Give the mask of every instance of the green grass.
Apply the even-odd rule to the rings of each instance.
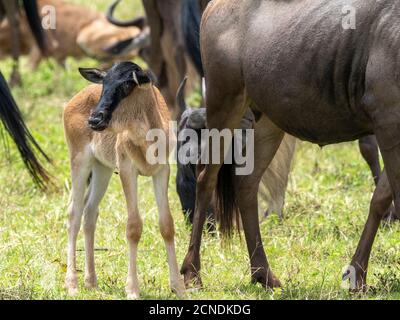
[[[368,213],[368,206],[373,189],[373,182],[367,167],[361,158],[356,143],[342,144],[322,149],[304,142],[299,147],[287,194],[286,217],[282,223],[273,215],[261,227],[266,251],[273,270],[283,283],[283,290],[269,291],[250,284],[249,264],[244,240],[235,236],[229,249],[223,246],[218,237],[205,236],[202,248],[202,272],[205,289],[188,294],[188,299],[400,299],[400,263],[399,226],[381,227],[371,257],[369,282],[376,290],[364,295],[352,295],[340,288],[342,268],[349,263],[354,252]],[[45,195],[34,186],[22,165],[15,148],[11,145],[11,156],[7,158],[3,155],[0,159],[0,299],[68,299],[63,284],[66,269],[67,217],[66,210],[70,188],[68,155],[63,133],[61,116],[63,106],[74,94],[88,84],[77,73],[78,66],[96,66],[97,62],[89,59],[80,61],[69,59],[65,71],[52,61],[42,63],[36,73],[22,68],[24,87],[12,90],[34,135],[53,160],[54,165],[49,168],[55,179],[56,189]],[[99,284],[99,291],[88,291],[82,288],[83,272],[79,272],[81,289],[76,299],[125,299],[124,287],[127,268],[127,246],[124,232],[127,214],[118,177],[114,177],[101,207],[96,236],[96,248],[103,249],[95,252]],[[138,266],[142,297],[146,299],[175,299],[168,287],[168,270],[163,242],[158,230],[157,213],[150,178],[140,178],[140,209],[144,222],[144,233],[139,249]],[[176,241],[178,262],[182,262],[188,245],[189,231],[184,222],[175,188],[175,166],[170,183],[170,202],[177,229]],[[78,245],[78,265],[80,270],[84,269],[83,239],[80,233]],[[0,69],[9,77],[11,61],[0,61]],[[103,10],[109,1],[96,1]]]

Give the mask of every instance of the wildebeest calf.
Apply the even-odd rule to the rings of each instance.
[[[76,267],[76,242],[82,216],[84,214],[84,226],[86,261],[85,283],[88,288],[97,287],[97,282],[94,261],[94,236],[99,204],[105,193],[110,179],[115,169],[118,170],[125,195],[128,213],[126,234],[129,246],[129,266],[126,290],[128,298],[137,299],[139,295],[139,287],[137,275],[137,250],[142,231],[142,222],[138,209],[137,180],[139,175],[152,176],[159,214],[160,230],[166,246],[170,275],[171,288],[181,297],[184,293],[184,288],[177,265],[174,241],[174,226],[168,202],[168,184],[170,171],[168,161],[158,164],[149,164],[146,155],[151,143],[146,140],[147,132],[152,129],[161,130],[167,138],[171,138],[169,130],[170,117],[167,105],[157,88],[153,86],[148,76],[135,63],[123,62],[114,65],[107,73],[96,69],[80,69],[81,74],[88,80],[99,84],[89,86],[76,95],[68,104],[64,111],[64,127],[70,153],[72,184],[71,202],[69,212],[68,266],[66,280],[66,287],[72,295],[77,291],[78,285]],[[86,186],[90,173],[92,177],[85,200]],[[167,146],[166,155],[170,154]]]

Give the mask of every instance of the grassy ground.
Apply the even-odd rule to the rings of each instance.
[[[322,149],[303,142],[299,148],[287,195],[286,218],[281,223],[276,216],[271,216],[261,227],[266,251],[273,269],[283,283],[283,290],[271,291],[250,284],[248,259],[244,241],[235,236],[230,248],[222,247],[218,237],[205,237],[202,249],[204,290],[188,294],[194,299],[400,299],[400,263],[399,226],[382,227],[377,237],[371,259],[369,281],[376,289],[364,295],[350,295],[341,288],[341,270],[351,260],[367,216],[369,202],[373,188],[373,182],[366,165],[362,160],[355,143],[327,147]],[[96,66],[96,61],[90,60],[76,61],[70,58],[66,71],[51,61],[43,63],[36,73],[23,68],[24,87],[13,91],[36,138],[55,162],[50,169],[55,178],[56,189],[46,195],[35,188],[23,167],[13,146],[9,158],[1,156],[0,164],[0,299],[68,299],[63,284],[66,269],[67,221],[66,209],[70,187],[67,149],[64,142],[61,118],[63,105],[79,90],[87,84],[77,73],[78,66]],[[96,239],[96,263],[99,281],[99,291],[82,290],[76,299],[125,299],[124,286],[127,268],[127,247],[124,230],[126,221],[125,204],[118,178],[114,177],[101,207]],[[145,225],[139,253],[139,275],[143,299],[174,299],[168,288],[168,272],[165,252],[157,224],[157,213],[150,179],[141,178],[140,183],[140,208]],[[179,264],[183,259],[188,244],[189,232],[184,223],[174,185],[175,166],[170,183],[170,201],[177,228],[176,244]],[[84,250],[82,234],[78,243],[78,267],[83,270]],[[9,77],[11,65],[10,61],[1,61],[0,69]],[[109,1],[95,1],[99,8],[104,9]],[[81,284],[84,276],[80,271]]]

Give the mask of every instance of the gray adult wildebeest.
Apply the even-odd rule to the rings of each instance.
[[[214,164],[199,167],[196,206],[193,230],[188,252],[181,270],[185,277],[186,284],[202,285],[199,277],[201,234],[206,210],[212,196],[212,192],[217,186],[222,209],[220,213],[221,230],[230,233],[237,206],[240,211],[251,264],[252,280],[273,288],[281,285],[270,269],[262,244],[257,211],[257,191],[260,179],[280,144],[285,132],[307,141],[323,146],[357,139],[375,133],[384,160],[385,168],[372,198],[368,220],[351,264],[355,268],[357,289],[365,288],[368,262],[373,242],[382,218],[394,199],[396,211],[400,212],[400,87],[397,83],[400,69],[399,59],[400,3],[395,0],[380,1],[370,0],[290,0],[286,1],[270,0],[214,0],[207,8],[202,19],[201,32],[201,45],[203,65],[205,70],[207,93],[207,128],[225,129],[238,128],[240,121],[248,107],[263,115],[255,127],[255,168],[252,175],[227,178],[232,170],[220,170],[222,165]],[[356,12],[356,29],[343,28],[343,8],[350,5]],[[224,179],[217,178],[225,173]]]

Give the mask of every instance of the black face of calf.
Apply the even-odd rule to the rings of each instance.
[[[89,81],[96,83],[103,84],[103,87],[100,101],[92,113],[88,121],[90,128],[96,131],[102,131],[106,129],[111,121],[113,112],[117,108],[121,101],[130,95],[137,86],[150,82],[150,80],[146,73],[137,65],[131,62],[122,62],[116,64],[109,70],[107,72],[92,68],[80,68],[79,70],[82,76]]]

